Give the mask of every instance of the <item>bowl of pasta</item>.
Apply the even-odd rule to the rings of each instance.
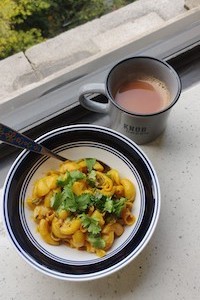
[[[160,210],[160,190],[157,175],[150,161],[139,147],[132,141],[114,130],[99,126],[82,124],[58,128],[39,137],[37,141],[48,148],[65,157],[67,161],[61,162],[53,158],[48,158],[26,150],[22,151],[13,164],[8,174],[4,185],[3,200],[3,207],[4,223],[9,237],[16,250],[34,268],[50,276],[63,280],[80,281],[97,279],[108,275],[119,270],[133,260],[144,249],[151,237],[157,224]]]

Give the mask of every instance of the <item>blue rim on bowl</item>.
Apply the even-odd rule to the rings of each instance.
[[[48,148],[60,153],[65,154],[67,158],[74,159],[78,155],[83,155],[76,158],[89,157],[94,153],[99,157],[96,158],[110,165],[117,163],[123,171],[131,173],[137,185],[139,200],[136,201],[138,206],[137,221],[135,225],[128,232],[119,244],[103,258],[97,258],[90,255],[88,256],[79,251],[78,255],[72,256],[70,250],[66,253],[66,258],[63,251],[45,245],[39,240],[37,235],[31,226],[30,217],[25,204],[26,198],[35,174],[48,167],[50,162],[54,164],[55,159],[49,159],[25,150],[20,154],[13,164],[5,181],[4,190],[3,208],[4,222],[8,235],[16,249],[26,261],[38,270],[50,276],[65,280],[78,281],[91,280],[103,277],[112,273],[122,268],[135,258],[143,249],[147,244],[151,237],[157,224],[160,210],[160,189],[158,179],[152,164],[143,152],[133,141],[113,130],[99,126],[91,125],[73,125],[56,129],[43,135],[36,140]]]

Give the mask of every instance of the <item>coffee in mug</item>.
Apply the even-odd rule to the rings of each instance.
[[[169,104],[170,100],[170,94],[165,84],[159,80],[155,78],[151,77],[142,77],[127,81],[122,84],[117,91],[114,96],[115,101],[122,107],[128,111],[133,113],[148,114],[154,113],[162,110]]]
[[[160,135],[166,127],[167,119],[172,108],[179,98],[181,91],[181,82],[179,77],[175,70],[166,62],[153,57],[143,56],[136,56],[122,60],[111,69],[108,74],[104,83],[92,83],[83,86],[79,92],[79,100],[81,105],[89,110],[104,113],[108,113],[110,117],[110,127],[124,134],[140,145],[150,142]],[[86,95],[93,93],[99,93],[105,95],[108,101],[107,103],[101,103],[94,101]]]

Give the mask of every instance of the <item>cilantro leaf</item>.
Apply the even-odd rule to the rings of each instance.
[[[69,183],[70,179],[68,174],[67,172],[65,176],[60,176],[57,180],[57,185],[61,187],[63,187]]]
[[[95,158],[86,158],[85,161],[86,161],[86,165],[89,173],[90,172],[91,172],[93,168],[94,164],[95,166],[96,160]]]
[[[93,234],[98,234],[101,230],[101,228],[99,224],[98,225],[98,220],[95,220],[92,218],[91,222],[88,228],[88,232],[91,232]]]
[[[93,235],[100,233],[101,229],[101,228],[97,219],[89,216],[85,214],[82,214],[81,216],[81,220],[83,227],[87,228],[87,231],[90,233],[95,234]]]
[[[72,186],[73,183],[78,180],[84,179],[86,177],[84,173],[83,173],[78,170],[73,170],[75,171],[67,171],[64,177],[63,176],[58,178],[57,183],[57,185],[61,187],[65,187],[67,185]]]
[[[103,249],[104,248],[106,244],[104,240],[104,239],[99,236],[95,236],[91,234],[88,236],[88,241],[90,242],[92,246],[99,249]]]
[[[90,194],[88,193],[84,193],[82,194],[78,196],[77,195],[75,199],[77,206],[77,210],[80,211],[85,211],[88,207],[90,203]]]
[[[58,199],[54,205],[57,209],[60,205],[63,209],[68,210],[72,212],[76,212],[78,210],[82,211],[86,209],[88,205],[90,200],[89,196],[82,196],[78,197],[73,193],[72,188],[74,182],[85,178],[87,176],[86,175],[78,170],[76,170],[69,172],[68,170],[65,175],[64,178],[59,178],[57,182],[57,185],[63,188],[58,202]]]
[[[123,197],[119,199],[113,201],[114,206],[113,209],[113,213],[115,213],[117,217],[120,217],[122,211],[125,205],[126,199],[127,198],[123,198]]]
[[[64,209],[67,210],[72,211],[70,212],[75,212],[77,209],[77,204],[75,199],[75,195],[74,194],[69,186],[65,186],[62,192],[62,193],[64,200]]]
[[[123,207],[124,208],[126,200],[126,198],[114,199],[113,199],[110,197],[108,197],[100,193],[96,193],[96,194],[91,196],[91,203],[98,209],[102,212],[107,212],[111,214],[115,214],[118,217],[120,217]]]
[[[75,171],[71,171],[69,174],[71,178],[71,179],[73,182],[79,180],[80,180],[85,178],[85,174],[78,170],[73,170]]]
[[[63,193],[59,192],[57,193],[56,193],[52,196],[50,204],[53,209],[57,210],[60,205],[61,205],[63,198],[62,194]]]
[[[90,222],[90,217],[87,215],[83,213],[83,214],[80,215],[81,220],[83,227],[87,228],[88,226],[89,228]]]
[[[106,200],[107,197],[104,195],[100,193],[96,192],[95,194],[91,196],[91,203],[98,209],[102,212],[104,211],[104,207]]]
[[[109,197],[107,197],[105,202],[104,205],[104,211],[111,213],[113,212],[114,208],[114,201]]]
[[[97,171],[93,170],[88,174],[87,179],[88,184],[92,187],[95,187],[96,181],[96,172]]]

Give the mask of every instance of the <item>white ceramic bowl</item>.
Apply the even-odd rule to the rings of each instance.
[[[36,231],[36,226],[31,217],[31,212],[26,206],[25,201],[30,194],[35,180],[43,175],[51,169],[57,169],[60,164],[58,160],[52,158],[42,157],[38,154],[32,153],[25,150],[20,154],[13,164],[5,182],[4,189],[3,210],[5,227],[12,242],[19,254],[30,264],[38,270],[50,276],[65,280],[80,281],[96,279],[110,274],[120,269],[125,266],[139,254],[147,244],[153,233],[158,220],[160,208],[160,191],[158,179],[154,169],[150,161],[137,145],[133,141],[113,130],[98,126],[92,125],[72,125],[51,131],[36,140],[40,143],[71,160],[74,160],[86,157],[94,157],[120,172],[121,177],[125,177],[133,181],[136,187],[136,197],[133,209],[133,213],[136,217],[136,221],[134,225],[126,227],[125,231],[121,237],[117,238],[113,246],[106,256],[100,258],[93,254],[63,246],[56,247],[49,245],[44,242]]]

